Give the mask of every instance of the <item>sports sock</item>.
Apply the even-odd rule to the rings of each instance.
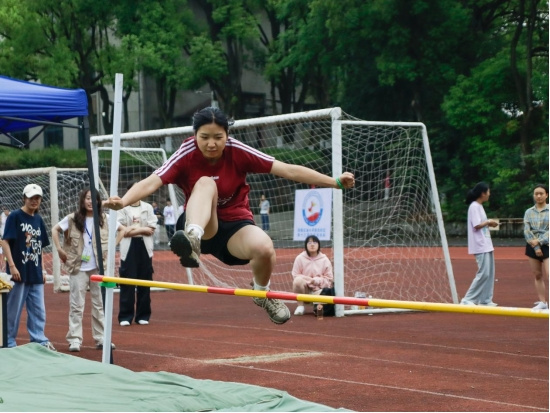
[[[269,286],[270,282],[265,286],[261,286],[258,284],[257,283],[255,279],[254,280],[254,290],[263,291],[267,291],[269,290]]]
[[[192,230],[197,234],[199,239],[201,239],[204,234],[204,229],[198,225],[194,224],[188,224],[186,228],[186,232],[191,232]]]

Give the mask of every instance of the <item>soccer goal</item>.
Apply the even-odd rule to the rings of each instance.
[[[46,273],[48,282],[53,282],[54,291],[69,291],[68,283],[61,283],[61,267],[59,258],[57,253],[53,251],[52,229],[63,217],[76,210],[80,192],[85,188],[89,187],[88,169],[66,169],[49,167],[45,168],[26,169],[7,171],[0,171],[0,186],[2,190],[0,196],[0,202],[3,207],[7,207],[10,211],[21,208],[23,204],[23,190],[25,186],[32,183],[40,186],[43,191],[43,196],[39,211],[45,223],[50,241],[50,245],[43,250],[43,269]]]
[[[347,191],[333,190],[331,241],[322,241],[322,251],[330,257],[334,265],[336,293],[342,296],[369,296],[382,299],[436,302],[458,302],[432,164],[426,128],[420,123],[367,122],[353,117],[336,108],[236,121],[230,129],[231,136],[284,162],[303,165],[332,176],[337,176],[344,171],[354,172],[356,179],[356,188]],[[277,263],[272,278],[272,290],[292,291],[292,265],[297,254],[304,250],[304,241],[293,239],[295,196],[297,189],[309,189],[307,185],[296,183],[267,174],[250,174],[248,180],[250,187],[250,202],[256,221],[260,226],[259,205],[261,194],[265,194],[270,203],[270,228],[268,232],[277,250]],[[134,166],[130,168],[120,167],[120,187],[130,180],[143,179],[160,166],[164,158],[153,154],[161,150],[169,157],[186,138],[193,135],[192,126],[121,134],[121,165],[124,158]],[[192,270],[194,283],[248,289],[252,276],[249,266],[226,266],[208,255],[203,255],[201,268]],[[156,251],[153,261],[156,281],[187,282],[179,261],[170,251]],[[112,136],[91,137],[93,152],[102,152],[112,145]],[[377,311],[376,309],[338,308],[338,315]],[[101,180],[110,173],[108,162],[98,155]],[[175,187],[177,203],[185,202],[179,189]],[[145,201],[156,199],[167,199],[161,191]]]

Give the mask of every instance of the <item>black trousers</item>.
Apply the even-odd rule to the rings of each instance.
[[[146,287],[126,285],[121,284],[119,298],[119,311],[118,318],[119,322],[123,321],[127,321],[131,323],[135,319],[136,323],[141,320],[149,321],[151,314],[151,310],[150,287]],[[142,237],[136,237],[131,239],[129,250],[125,260],[121,262],[121,266],[119,272],[121,278],[131,278],[143,280],[152,280],[153,273],[152,260],[149,256]]]

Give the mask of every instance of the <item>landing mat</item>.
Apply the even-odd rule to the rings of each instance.
[[[146,411],[185,412],[190,411],[295,412],[349,411],[344,409],[335,409],[322,405],[297,399],[284,391],[239,383],[196,379],[168,372],[134,372],[124,368],[51,351],[35,343],[8,349],[0,349],[0,411],[118,411]]]

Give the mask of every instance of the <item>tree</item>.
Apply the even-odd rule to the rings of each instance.
[[[133,87],[131,79],[134,72],[132,61],[126,53],[119,53],[119,48],[113,40],[113,31],[115,18],[112,1],[106,0],[87,1],[83,0],[28,0],[24,2],[9,0],[0,0],[0,34],[3,38],[0,53],[0,70],[8,75],[65,87],[82,88],[88,93],[88,107],[92,108],[92,95],[98,91],[102,100],[103,112],[107,115],[103,118],[105,131],[112,131],[112,105],[105,85],[114,78],[110,69],[123,67],[128,79],[125,101]],[[92,131],[97,129],[96,118],[91,115],[90,122]]]
[[[494,187],[491,208],[503,216],[521,216],[529,199],[529,189],[535,182],[548,182],[548,53],[548,39],[547,10],[536,10],[536,1],[519,0],[515,2],[491,2],[492,7],[486,7],[484,13],[477,11],[472,15],[484,23],[476,26],[485,32],[484,42],[480,44],[480,49],[490,51],[473,62],[471,71],[466,75],[460,76],[445,98],[443,106],[449,125],[456,130],[455,136],[459,136],[459,149],[453,153],[462,153],[462,160],[454,162],[455,169],[450,171],[447,181],[450,192],[462,194],[468,186],[480,180],[486,180]]]
[[[131,51],[135,51],[136,67],[155,80],[159,123],[158,128],[173,127],[174,108],[176,96],[179,90],[189,86],[192,76],[188,61],[184,60],[183,49],[189,46],[192,37],[196,32],[196,28],[187,5],[187,1],[177,0],[168,0],[161,2],[154,0],[143,0],[138,2],[131,0],[121,0],[116,10],[117,21],[116,30],[117,36],[123,40]]]

